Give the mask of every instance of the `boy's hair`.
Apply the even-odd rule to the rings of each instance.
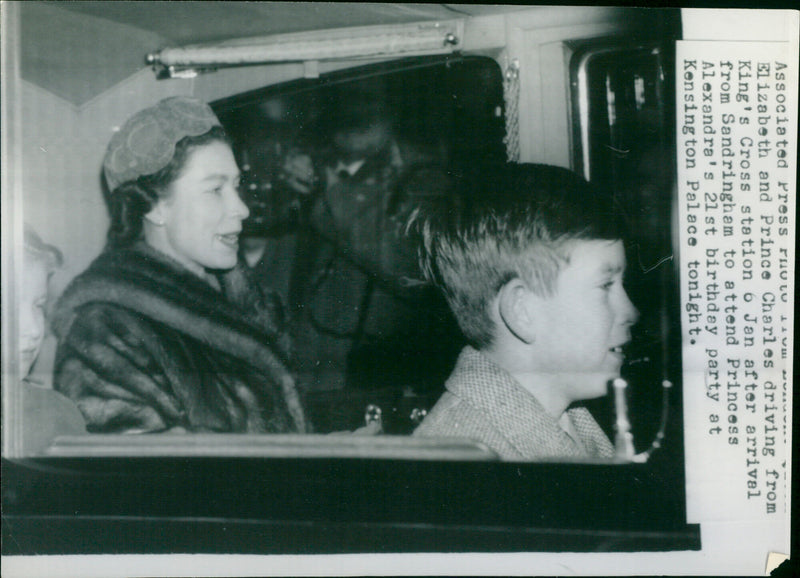
[[[621,235],[612,199],[569,170],[549,165],[502,163],[473,169],[470,173],[455,176],[451,193],[421,207],[412,216],[409,226],[418,235],[420,263],[424,276],[442,290],[468,342],[479,350],[491,344],[495,328],[488,311],[488,305],[506,283],[515,278],[522,278],[537,295],[552,296],[559,269],[570,261],[570,240],[619,239]]]

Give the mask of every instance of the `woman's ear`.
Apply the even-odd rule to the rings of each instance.
[[[162,203],[156,202],[148,213],[145,214],[144,217],[148,222],[155,226],[161,227],[165,224],[163,212]]]
[[[523,280],[519,278],[515,278],[504,285],[499,291],[498,300],[499,314],[504,324],[512,334],[525,343],[530,344],[534,342],[536,337],[536,321],[533,301],[535,297]]]

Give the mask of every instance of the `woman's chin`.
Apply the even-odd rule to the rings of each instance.
[[[226,271],[235,267],[237,263],[238,259],[237,253],[233,252],[223,254],[218,254],[213,256],[213,258],[208,259],[203,264],[204,268],[208,270]]]

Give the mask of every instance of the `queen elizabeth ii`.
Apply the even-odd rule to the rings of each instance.
[[[280,303],[275,296],[261,291],[237,261],[239,232],[249,213],[238,192],[240,174],[230,144],[218,120],[208,105],[191,98],[174,96],[135,114],[113,135],[104,158],[103,171],[108,187],[111,222],[106,249],[64,292],[54,312],[53,329],[59,341],[54,372],[54,388],[74,400],[86,420],[89,433],[188,432],[305,432],[305,419],[293,379],[287,369],[288,354]]]

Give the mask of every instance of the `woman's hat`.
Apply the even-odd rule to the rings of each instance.
[[[172,160],[177,142],[188,136],[198,136],[221,124],[211,108],[205,103],[191,97],[172,97],[160,101],[156,105],[142,110],[134,115],[113,135],[106,152],[103,164],[104,172],[109,190],[113,191],[121,184],[145,175],[150,175],[164,168]]]

